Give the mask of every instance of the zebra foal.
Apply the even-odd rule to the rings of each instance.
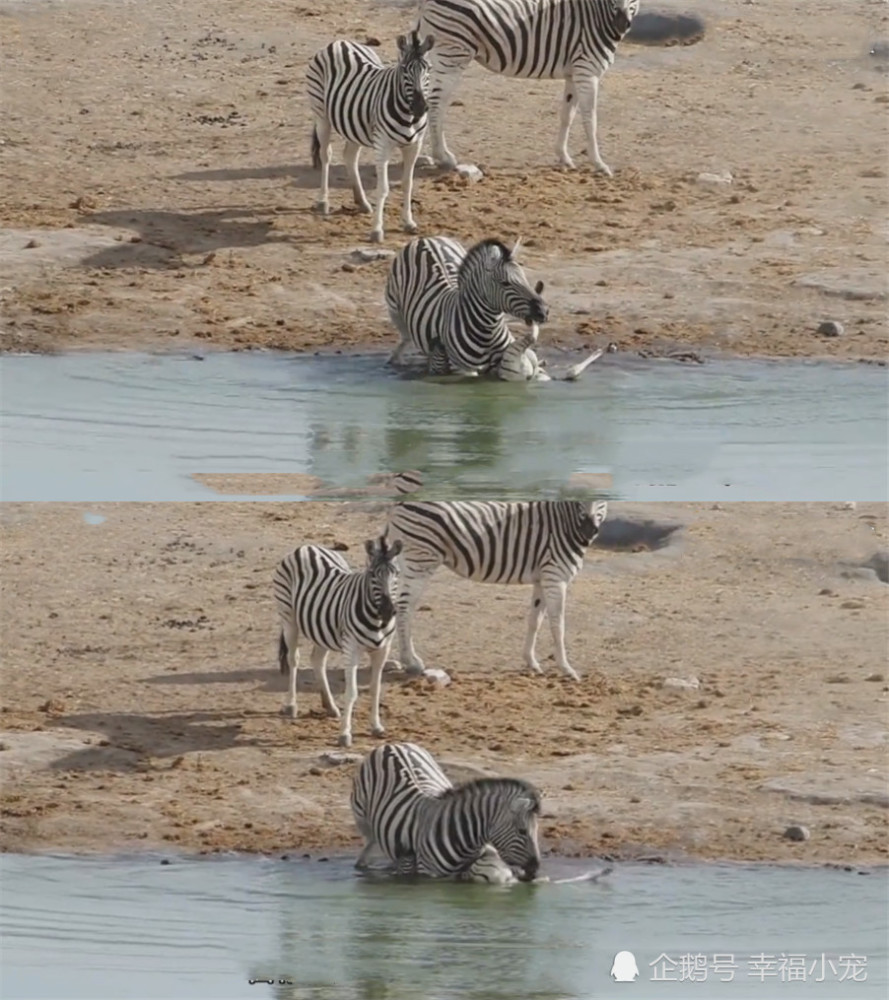
[[[474,61],[494,73],[514,77],[565,80],[557,150],[559,161],[569,169],[575,166],[568,152],[568,136],[579,108],[586,137],[588,157],[597,170],[611,177],[612,172],[599,153],[597,133],[597,110],[600,80],[614,60],[617,45],[628,31],[639,9],[639,0],[420,0],[418,30],[434,34],[437,43],[430,60],[429,123],[433,158],[439,165],[453,170],[458,161],[446,144],[443,119],[465,69]]]
[[[369,855],[376,848],[394,863],[398,873],[497,882],[533,880],[539,868],[538,820],[541,804],[539,792],[525,780],[506,778],[480,778],[454,787],[430,753],[414,743],[394,743],[376,747],[362,762],[353,781],[350,803],[355,822],[366,844],[355,865],[366,868]]]
[[[384,535],[403,542],[400,590],[395,607],[400,662],[407,673],[420,673],[426,668],[415,650],[412,638],[412,620],[419,597],[431,576],[442,564],[461,577],[487,583],[534,585],[523,654],[526,665],[536,674],[543,673],[535,654],[536,641],[544,614],[549,618],[557,664],[570,679],[580,679],[568,660],[565,645],[565,605],[568,586],[582,566],[585,550],[592,544],[607,513],[606,502],[553,501],[543,500],[526,502],[460,501],[400,502],[394,506]]]
[[[382,673],[395,625],[394,597],[398,575],[397,557],[403,545],[397,541],[390,545],[385,538],[366,541],[367,564],[364,570],[354,571],[338,552],[320,546],[306,545],[298,547],[279,563],[273,578],[273,590],[281,625],[279,641],[279,672],[289,675],[289,694],[283,712],[297,719],[297,679],[300,635],[305,635],[313,644],[311,663],[321,695],[322,705],[329,716],[340,719],[340,713],[331,695],[326,672],[329,651],[344,652],[348,659],[345,667],[346,689],[339,744],[348,747],[352,741],[352,715],[357,696],[357,672],[361,650],[370,653],[371,673],[371,724],[373,735],[385,733],[380,718]]]
[[[421,41],[416,32],[398,38],[398,62],[385,67],[376,52],[368,46],[344,40],[335,41],[317,52],[310,61],[307,72],[308,97],[315,121],[312,137],[312,160],[314,168],[321,170],[321,186],[317,208],[324,216],[329,213],[329,174],[331,135],[335,132],[345,139],[344,159],[355,202],[363,212],[374,214],[371,242],[383,242],[383,212],[389,192],[388,165],[396,147],[401,147],[403,164],[402,190],[403,194],[402,222],[405,232],[416,233],[411,204],[414,169],[426,126],[428,73],[427,54],[434,44],[431,36]],[[376,205],[373,209],[367,200],[359,175],[358,162],[362,146],[374,148],[377,180]]]
[[[505,318],[513,315],[531,327],[547,320],[548,308],[541,297],[543,282],[531,287],[517,258],[518,242],[510,249],[497,239],[484,239],[466,250],[457,240],[441,236],[415,239],[402,248],[392,261],[385,289],[385,301],[391,321],[400,333],[400,341],[388,361],[397,364],[410,346],[426,357],[430,374],[443,375],[452,373],[476,375],[486,372],[498,373],[501,361],[514,339]]]

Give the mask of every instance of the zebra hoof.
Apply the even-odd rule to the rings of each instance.
[[[599,162],[594,164],[595,171],[598,173],[608,177],[613,177],[613,172],[609,166],[603,162]]]
[[[403,224],[403,232],[412,235],[418,233],[418,225],[414,222]]]
[[[430,168],[436,165],[434,160],[430,155],[424,155],[417,156],[416,165],[422,167]]]
[[[343,733],[338,738],[337,742],[338,746],[345,748],[350,748],[352,744],[352,738],[351,734]]]
[[[379,727],[375,727],[371,729],[373,737],[383,737],[385,734],[385,728],[381,726]]]
[[[319,215],[324,216],[328,216],[330,212],[329,203],[322,201],[318,201],[315,205],[315,210]]]
[[[297,709],[295,705],[283,705],[280,710],[280,714],[285,717],[293,720],[297,720]]]
[[[383,238],[384,234],[381,230],[375,230],[371,232],[370,238],[370,242],[376,244],[380,244],[383,242]]]

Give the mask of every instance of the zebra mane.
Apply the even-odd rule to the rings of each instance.
[[[489,250],[496,249],[505,263],[513,259],[512,251],[500,240],[495,238],[487,238],[473,245],[466,253],[459,266],[458,277],[475,264],[477,259],[484,256]]]
[[[539,791],[530,783],[522,779],[507,777],[484,777],[467,781],[454,786],[443,791],[437,798],[443,800],[467,797],[476,792],[493,791],[509,792],[529,798],[533,804],[531,812],[538,813],[541,807],[541,797]]]

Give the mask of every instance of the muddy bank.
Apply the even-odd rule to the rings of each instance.
[[[616,173],[612,179],[552,167],[561,89],[559,82],[507,80],[474,68],[467,73],[449,117],[449,133],[461,157],[483,165],[486,177],[476,184],[422,170],[416,189],[416,215],[423,234],[449,234],[468,244],[485,236],[525,237],[524,260],[531,280],[544,279],[553,317],[542,335],[552,347],[605,346],[659,355],[690,350],[752,355],[885,359],[889,342],[886,325],[886,76],[871,49],[888,25],[883,4],[854,5],[839,22],[828,0],[788,0],[774,8],[733,1],[698,5],[708,30],[697,44],[664,48],[625,44],[603,86],[599,128],[603,154]],[[310,54],[334,37],[377,38],[386,60],[410,17],[403,6],[346,2],[321,12],[270,0],[246,10],[235,1],[120,5],[89,1],[71,5],[1,2],[5,113],[0,139],[4,187],[0,197],[0,350],[275,348],[301,350],[395,345],[382,300],[388,256],[357,260],[354,250],[367,247],[369,219],[353,212],[342,165],[333,171],[333,215],[324,221],[311,211],[319,178],[308,164],[309,117],[302,76]],[[385,252],[405,242],[397,227],[399,166],[394,167]],[[825,320],[843,324],[841,337],[817,334]],[[578,124],[570,147],[579,154],[582,141]]]
[[[887,588],[879,572],[889,536],[886,505],[776,504],[614,504],[610,508],[610,528],[568,594],[568,651],[583,680],[575,685],[557,675],[545,629],[538,646],[545,677],[523,675],[519,661],[529,590],[467,584],[444,572],[435,576],[418,613],[416,641],[428,664],[451,672],[450,687],[387,676],[383,709],[388,738],[417,740],[440,757],[455,780],[483,773],[518,774],[539,783],[545,796],[544,845],[557,853],[632,856],[666,852],[695,857],[867,864],[887,858],[886,709]],[[300,719],[293,725],[277,713],[286,696],[275,658],[277,626],[269,588],[275,563],[290,547],[305,541],[348,546],[345,556],[356,563],[362,542],[379,528],[385,508],[376,499],[365,504],[3,504],[2,566],[1,847],[5,850],[113,851],[146,848],[304,852],[357,847],[347,798],[354,762],[336,751],[337,723],[322,716],[307,677],[301,678]],[[356,753],[370,749],[366,695],[360,696],[354,723]],[[798,843],[783,836],[792,823],[807,826],[811,839]],[[338,660],[331,659],[334,691],[343,689]]]

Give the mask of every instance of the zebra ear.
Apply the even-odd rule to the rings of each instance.
[[[518,236],[514,244],[514,245],[510,251],[510,255],[514,257],[518,252],[521,246],[522,241],[522,237]]]
[[[435,40],[433,35],[429,34],[431,35],[427,35],[420,47],[420,55],[424,55],[432,49]]]
[[[532,812],[535,807],[535,803],[533,799],[527,796],[523,796],[513,799],[513,807],[515,811],[521,814]]]
[[[397,38],[397,46],[399,54],[403,54],[408,44],[407,36],[403,35],[399,35]]]
[[[593,503],[591,510],[591,517],[594,525],[597,529],[602,524],[605,519],[607,512],[607,502],[603,501]]]
[[[369,559],[373,558],[377,551],[378,546],[377,542],[373,539],[368,539],[365,543],[365,550]]]
[[[402,551],[403,543],[401,539],[397,539],[388,547],[388,557],[391,559],[399,555]]]
[[[544,288],[544,283],[541,279],[534,285],[534,290],[537,295],[542,295]]]

